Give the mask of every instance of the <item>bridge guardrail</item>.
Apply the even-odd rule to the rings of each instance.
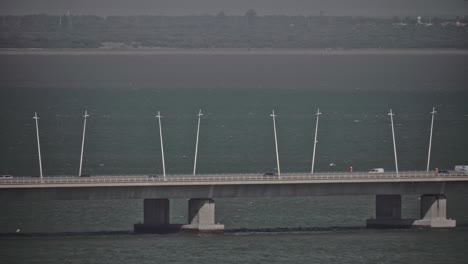
[[[51,177],[44,177],[42,181],[37,177],[26,177],[6,178],[0,179],[0,185],[17,184],[66,184],[120,183],[169,182],[211,182],[215,181],[220,182],[265,181],[266,182],[283,181],[306,180],[314,181],[315,180],[354,180],[377,179],[399,179],[438,178],[468,178],[468,174],[458,173],[443,173],[410,171],[408,172],[401,172],[397,175],[395,172],[377,173],[316,173],[312,174],[308,173],[289,173],[271,176],[263,176],[263,174],[211,174],[189,175],[169,175],[165,177],[161,176],[152,177],[151,175],[123,175],[119,176],[115,175],[109,176],[104,175],[88,177],[67,176]]]

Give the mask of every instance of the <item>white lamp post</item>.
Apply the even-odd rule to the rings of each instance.
[[[80,161],[79,172],[78,176],[81,176],[82,174],[82,164],[84,148],[85,137],[86,125],[87,117],[89,117],[88,113],[87,115],[87,110],[85,110],[84,119],[83,133],[82,140],[81,152]]]
[[[156,116],[158,119],[159,123],[160,137],[161,147],[162,159],[163,173],[164,181],[166,181],[165,161],[164,158],[163,141],[162,135],[161,122],[161,117],[159,110]]]
[[[276,116],[273,109],[271,116],[273,120],[274,133],[275,141],[276,154],[277,162],[277,169],[279,179],[280,177],[280,167],[279,158],[278,147],[277,138],[276,125],[275,120],[277,116],[277,114]]]
[[[200,125],[201,117],[203,114],[202,115],[201,110],[200,108],[198,115],[198,122],[197,133],[196,142],[195,153],[194,164],[193,175],[197,174],[196,173],[197,157],[198,147],[199,135]]]
[[[432,118],[430,134],[429,146],[428,153],[427,170],[428,173],[429,171],[430,161],[431,151],[432,139],[433,131],[434,117],[437,112],[436,110],[435,112],[435,107],[433,107],[433,111],[429,113],[431,113],[432,114]]]
[[[35,116],[32,118],[35,119],[36,129],[37,140],[38,152],[39,162],[40,176],[41,184],[43,181],[42,165],[41,156],[40,142],[39,138],[38,123],[38,121],[39,117],[38,117],[36,112],[35,111]]]
[[[313,156],[312,161],[311,174],[315,173],[314,172],[315,157],[316,149],[317,137],[318,127],[319,119],[319,115],[321,114],[323,114],[319,112],[319,107],[316,114],[317,117],[316,122],[315,134],[314,143]]]
[[[392,111],[392,109],[389,110],[391,111],[387,114],[391,117],[391,120],[392,133],[393,141],[394,152],[395,160],[395,166],[397,175],[397,177],[399,172],[398,170],[397,153],[396,149],[395,136],[394,130],[393,117],[395,115]]]

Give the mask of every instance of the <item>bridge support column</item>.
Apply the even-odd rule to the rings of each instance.
[[[388,227],[392,227],[411,226],[411,220],[407,220],[401,219],[401,195],[376,195],[376,201],[375,205],[376,213],[376,219],[367,219],[367,227],[381,227],[383,228]]]
[[[435,228],[452,228],[456,226],[456,220],[446,219],[446,196],[442,194],[425,194],[420,197],[421,204],[420,208],[421,212],[421,219],[417,220],[413,219],[401,219],[401,195],[376,195],[376,219],[367,219],[367,227],[392,228],[424,227]]]
[[[144,224],[149,225],[162,225],[169,224],[169,215],[170,217],[169,208],[169,199],[144,199]]]
[[[134,224],[134,233],[168,233],[175,232],[179,230],[181,225],[170,225],[169,220],[170,214],[169,199],[144,199],[144,224]]]
[[[376,218],[379,219],[387,219],[396,220],[401,219],[401,195],[377,195],[376,198]]]
[[[188,206],[188,225],[183,225],[182,228],[183,230],[200,232],[212,232],[216,233],[224,231],[224,225],[215,224],[215,205],[214,200],[210,199],[190,199]]]
[[[456,225],[456,220],[446,219],[446,205],[447,203],[446,196],[442,194],[426,194],[421,196],[420,201],[421,202],[420,209],[420,213],[421,219],[415,221],[414,225],[417,226],[436,228],[454,228]]]

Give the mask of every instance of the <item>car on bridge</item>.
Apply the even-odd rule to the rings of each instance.
[[[268,173],[264,173],[263,176],[264,177],[272,177],[277,176],[277,174],[273,172],[266,172]]]
[[[0,179],[10,179],[14,177],[11,175],[0,175]]]

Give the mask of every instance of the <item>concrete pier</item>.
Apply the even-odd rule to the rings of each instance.
[[[215,224],[215,204],[213,199],[190,199],[188,202],[188,224],[184,225],[178,224],[170,224],[170,203],[169,199],[144,199],[144,224],[134,224],[134,233],[158,233],[162,234],[167,233],[173,233],[181,231],[217,233],[223,233],[225,225]]]
[[[401,219],[401,195],[377,195],[376,198],[376,219]]]
[[[181,226],[183,230],[200,232],[221,233],[224,231],[224,225],[219,224],[215,224],[215,205],[214,200],[210,199],[190,199],[188,206],[188,220],[189,224]]]
[[[370,227],[388,228],[397,227],[409,227],[413,224],[413,220],[407,220],[401,219],[401,195],[376,195],[376,204],[375,202],[376,218],[374,219],[367,219],[367,226]]]
[[[421,196],[420,201],[421,201],[420,214],[421,219],[415,221],[414,225],[419,226],[435,228],[454,228],[456,225],[456,220],[446,219],[447,203],[446,196],[442,194],[426,194]]]
[[[144,209],[143,207],[144,215],[144,224],[134,224],[134,233],[169,233],[176,232],[180,230],[181,225],[170,224],[170,206],[169,199],[144,199]]]
[[[456,225],[456,220],[446,219],[446,196],[442,194],[426,194],[421,196],[420,200],[421,204],[421,213],[420,215],[421,219],[401,219],[401,195],[376,195],[376,219],[367,219],[367,227],[390,228],[429,227],[430,228],[454,228]]]
[[[144,199],[144,224],[149,225],[162,225],[169,224],[169,218],[170,214],[169,209],[169,199]]]

